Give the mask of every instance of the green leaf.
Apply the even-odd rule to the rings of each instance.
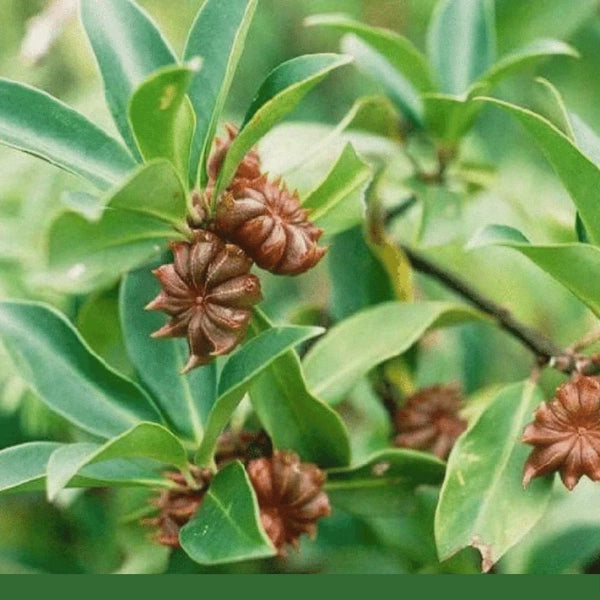
[[[372,27],[352,19],[342,14],[319,14],[308,17],[303,23],[307,26],[314,26],[327,27],[345,33],[352,33],[374,49],[392,65],[398,73],[408,80],[417,91],[422,92],[434,91],[434,85],[429,65],[426,58],[413,44],[410,40],[392,31],[382,28]]]
[[[423,125],[423,107],[419,92],[413,86],[395,67],[392,63],[376,49],[361,38],[353,34],[346,34],[341,42],[342,51],[354,57],[359,68],[366,74],[374,79],[382,88],[400,112],[419,125]]]
[[[442,91],[449,94],[460,95],[467,91],[470,85],[489,69],[493,63],[495,55],[494,7],[490,0],[442,0],[438,5],[430,23],[428,34],[428,54],[441,85]]]
[[[503,79],[539,60],[552,56],[562,55],[578,58],[579,54],[573,47],[559,40],[549,39],[538,39],[515,51],[504,56],[489,68],[478,80],[487,83],[490,88],[495,86]]]
[[[469,320],[482,318],[479,313],[466,307],[443,302],[427,302],[411,303],[387,302],[360,312],[334,326],[313,346],[304,359],[304,369],[310,391],[330,404],[339,403],[360,378],[377,365],[406,351],[430,328],[446,326]]]
[[[482,569],[487,572],[506,551],[521,539],[543,515],[550,497],[552,485],[552,478],[535,479],[525,491],[521,483],[523,466],[531,449],[518,441],[525,425],[532,417],[532,412],[544,398],[538,388],[530,382],[511,385],[502,389],[476,422],[457,442],[449,458],[446,475],[435,517],[435,534],[440,560],[445,560],[463,548],[470,546],[477,548],[482,556]]]
[[[311,192],[303,202],[303,208],[310,210],[310,220],[323,229],[328,236],[334,235],[363,222],[365,209],[364,197],[366,189],[372,177],[371,168],[358,157],[351,144],[347,144],[331,170],[317,188]]]
[[[499,106],[518,119],[521,123],[534,138],[570,195],[579,213],[591,240],[596,244],[600,243],[600,213],[598,209],[597,192],[600,187],[600,169],[564,134],[546,119],[528,110],[506,102],[490,98],[480,98],[479,100]]]
[[[0,493],[7,492],[27,491],[33,489],[39,489],[40,481],[43,485],[47,463],[51,455],[61,444],[53,442],[30,442],[0,450]]]
[[[194,370],[184,377],[180,373],[186,362],[188,351],[186,342],[182,339],[153,339],[149,336],[164,324],[164,316],[153,311],[145,311],[144,307],[161,291],[159,283],[149,270],[139,270],[126,276],[121,285],[120,300],[121,321],[128,353],[141,380],[152,393],[157,403],[161,408],[167,420],[175,432],[199,444],[203,433],[203,426],[216,395],[216,366],[212,364]]]
[[[257,0],[205,0],[191,28],[184,53],[184,59],[189,60],[200,55],[204,61],[204,68],[194,80],[190,90],[190,97],[197,119],[190,157],[189,170],[191,174],[191,183],[195,183],[197,178],[204,185],[206,176],[205,166],[213,141],[218,121],[223,109],[244,45],[250,24],[257,6]]]
[[[170,160],[185,181],[187,181],[190,146],[195,124],[193,110],[186,94],[194,77],[201,67],[198,59],[183,66],[171,66],[165,67],[149,76],[134,92],[129,105],[129,118],[139,150],[145,162],[158,157]]]
[[[22,84],[4,79],[0,79],[0,143],[29,153],[88,180],[101,189],[107,189],[121,181],[136,164],[132,157],[120,143],[89,121],[81,114],[44,92]]]
[[[51,307],[39,303],[4,301],[0,303],[0,336],[10,355],[19,374],[50,408],[84,430],[98,436],[108,438],[122,433],[141,421],[160,421],[159,416],[151,400],[142,389],[109,367],[96,355],[92,352],[66,318]]]
[[[211,409],[206,424],[204,437],[196,456],[196,462],[203,466],[210,464],[218,437],[228,422],[233,412],[256,378],[278,358],[297,345],[322,333],[322,328],[316,327],[275,327],[264,332],[246,343],[234,354],[226,362],[221,373],[218,388],[218,397]]]
[[[180,530],[180,540],[183,550],[195,561],[201,564],[209,565],[269,557],[275,555],[276,551],[261,526],[258,506],[252,486],[243,467],[238,461],[225,468],[214,477],[200,507],[193,518]]]
[[[136,3],[130,0],[81,0],[81,18],[96,58],[104,83],[106,99],[118,129],[131,151],[138,155],[138,149],[128,121],[128,108],[130,99],[134,91],[146,77],[160,68],[178,62],[176,57],[154,22],[150,18]]]
[[[53,500],[61,490],[69,486],[72,481],[85,467],[93,464],[117,459],[130,458],[149,458],[167,464],[173,465],[184,472],[188,472],[188,464],[186,452],[180,441],[168,430],[163,426],[153,423],[141,423],[102,445],[86,443],[80,443],[64,445],[56,449],[51,455],[47,465],[46,474],[46,484],[48,500]]]
[[[534,112],[545,118],[549,121],[568,137],[573,141],[575,138],[571,122],[570,116],[563,99],[560,93],[553,84],[544,78],[539,77],[534,80],[537,85],[533,89],[533,100],[532,104]]]
[[[381,516],[394,514],[403,503],[407,494],[411,494],[418,485],[437,485],[443,480],[445,467],[444,463],[431,454],[404,449],[387,449],[374,454],[360,464],[342,469],[333,469],[328,472],[328,477],[325,487],[333,506],[356,514]]]
[[[250,396],[253,407],[260,421],[278,448],[292,449],[300,455],[303,460],[315,463],[323,467],[346,466],[350,460],[350,448],[348,434],[343,422],[335,412],[308,391],[302,370],[300,359],[294,350],[290,350],[271,363],[250,387]],[[256,311],[252,323],[253,330],[257,333],[268,331],[271,325],[263,314]]]
[[[469,98],[460,97],[442,94],[425,94],[423,100],[425,115],[425,121],[427,128],[437,138],[447,144],[452,145],[456,143],[470,130],[481,110],[481,106]]]
[[[228,151],[221,170],[215,191],[216,195],[225,188],[233,176],[237,167],[247,152],[282,118],[293,110],[307,93],[327,76],[330,72],[351,62],[351,57],[334,54],[314,54],[297,57],[281,64],[268,75],[258,91],[246,115],[243,126]]]
[[[512,248],[524,255],[570,291],[600,317],[600,280],[593,274],[600,273],[600,248],[589,244],[581,243],[575,243],[548,245],[531,245],[521,233],[509,227],[493,225],[487,227],[470,243],[470,247],[486,245],[498,245]]]
[[[156,161],[142,167],[125,184],[115,191],[103,202],[108,204],[100,220],[95,223],[75,214],[64,214],[53,223],[49,236],[49,270],[37,278],[38,282],[67,293],[86,293],[112,284],[125,272],[137,267],[162,251],[167,241],[183,238],[173,227],[183,224],[187,209],[185,195],[181,182],[172,166],[167,161]]]

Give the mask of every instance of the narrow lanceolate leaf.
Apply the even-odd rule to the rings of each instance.
[[[134,92],[129,105],[129,118],[140,153],[146,161],[156,158],[169,159],[186,182],[188,178],[188,166],[190,146],[195,124],[194,113],[186,94],[193,79],[200,68],[200,59],[183,66],[167,66],[147,77]]]
[[[527,66],[535,62],[548,57],[560,55],[564,56],[577,57],[579,56],[576,50],[566,43],[559,40],[549,39],[539,39],[511,53],[504,56],[494,64],[480,77],[480,81],[484,81],[491,87],[497,85],[501,80]]]
[[[442,0],[439,4],[430,24],[428,34],[428,53],[441,85],[442,92],[458,95],[463,94],[474,81],[491,67],[495,54],[495,32],[493,3],[489,0]]]
[[[118,129],[131,151],[137,154],[138,150],[128,120],[128,108],[130,99],[137,86],[149,75],[160,68],[177,62],[175,55],[150,17],[133,0],[81,0],[81,18],[95,55],[104,83],[106,99]]]
[[[180,179],[169,162],[157,161],[144,166],[123,185],[104,200],[106,207],[99,222],[90,222],[86,218],[70,213],[64,214],[53,223],[49,237],[49,269],[37,278],[39,283],[70,293],[86,293],[112,284],[124,273],[139,266],[164,250],[167,242],[183,237],[174,228],[184,222],[187,209],[185,195]]]
[[[536,479],[525,491],[521,483],[523,466],[531,448],[519,442],[519,438],[533,411],[544,399],[538,388],[530,382],[511,385],[501,390],[475,423],[457,442],[450,456],[435,519],[435,536],[440,559],[445,560],[463,548],[470,546],[477,548],[482,556],[482,569],[487,572],[506,551],[521,539],[543,515],[551,494],[552,478]]]
[[[359,379],[377,365],[406,351],[430,328],[455,324],[467,320],[483,318],[479,313],[466,307],[443,302],[428,302],[410,303],[388,302],[360,312],[333,327],[309,351],[304,361],[304,369],[310,391],[330,404],[340,402]]]
[[[164,316],[154,311],[145,311],[144,307],[157,296],[160,290],[160,285],[148,268],[131,273],[122,282],[120,296],[120,308],[122,328],[128,352],[140,378],[153,395],[170,425],[176,433],[199,444],[203,433],[203,427],[215,398],[216,390],[216,368],[214,363],[194,370],[184,377],[179,374],[187,362],[188,349],[185,339],[154,339],[149,336],[163,325],[165,321]]]
[[[485,228],[471,243],[471,247],[486,245],[498,245],[513,248],[528,258],[552,277],[568,289],[592,310],[600,318],[600,280],[597,275],[600,274],[600,248],[589,244],[581,243],[575,243],[548,245],[531,245],[521,233],[511,228],[491,225]]]
[[[390,30],[368,26],[352,19],[342,14],[318,14],[308,17],[305,21],[305,25],[312,26],[327,27],[345,33],[352,33],[364,41],[385,58],[402,76],[408,80],[417,91],[423,92],[434,91],[435,88],[427,59],[408,39]]]
[[[600,168],[589,158],[564,134],[546,119],[528,110],[506,102],[489,98],[481,98],[481,101],[492,103],[502,108],[517,118],[533,137],[541,149],[570,195],[579,213],[592,242],[600,245],[600,212],[598,208],[597,190],[600,189]]]
[[[359,68],[366,74],[374,79],[382,88],[398,110],[408,118],[419,125],[423,125],[423,107],[419,93],[408,79],[401,73],[376,49],[361,38],[353,34],[346,34],[342,40],[341,46],[342,51],[354,57]]]
[[[88,120],[81,114],[44,92],[16,82],[0,79],[0,143],[13,147],[38,157],[86,179],[101,189],[107,189],[122,180],[135,165],[134,159],[121,144]]]
[[[315,463],[322,467],[331,467],[347,465],[350,460],[350,447],[348,433],[342,420],[331,408],[315,397],[308,391],[302,370],[300,359],[294,350],[290,350],[271,363],[250,387],[250,395],[253,407],[261,423],[269,434],[276,447],[293,450],[300,455],[303,460]],[[251,325],[255,333],[266,331],[272,326],[262,313],[256,311]]]
[[[93,464],[119,459],[132,458],[149,458],[165,464],[172,465],[187,473],[188,465],[186,451],[179,440],[168,430],[163,426],[153,423],[140,423],[117,437],[110,440],[103,445],[86,443],[81,443],[64,445],[56,449],[51,455],[47,465],[46,474],[46,487],[48,499],[53,500],[60,491],[71,484],[73,480],[86,467]]]
[[[309,209],[311,221],[323,229],[328,236],[334,235],[363,222],[365,209],[364,194],[372,176],[371,168],[358,157],[351,144],[347,144],[329,173],[316,189],[311,192],[303,202],[303,208]]]
[[[204,62],[204,68],[194,80],[190,90],[190,97],[197,119],[190,157],[189,169],[192,185],[198,177],[203,184],[206,180],[205,165],[214,137],[218,121],[222,111],[242,52],[244,44],[257,4],[257,0],[205,0],[191,28],[183,57],[188,61],[200,55]]]
[[[305,95],[332,71],[347,64],[352,61],[352,57],[334,54],[316,54],[301,56],[290,60],[276,67],[263,82],[246,115],[242,129],[231,145],[222,167],[217,185],[216,193],[225,188],[231,179],[238,165],[249,150],[282,118],[296,107]]]
[[[412,450],[402,449],[388,449],[376,453],[360,464],[346,468],[329,470],[325,487],[333,506],[358,514],[383,516],[395,513],[400,509],[406,498],[418,485],[437,485],[443,480],[445,467],[444,463],[432,455]]]
[[[19,374],[39,396],[47,406],[82,429],[98,436],[108,438],[122,433],[142,421],[159,421],[160,417],[146,393],[132,382],[113,370],[89,349],[73,326],[56,310],[40,303],[4,301],[0,303],[0,338],[7,349]]]
[[[51,442],[30,442],[0,450],[0,493],[9,492],[25,491],[43,488],[47,463],[51,455],[62,444]]]
[[[300,343],[323,333],[322,328],[314,327],[275,327],[264,332],[243,345],[241,349],[231,356],[223,368],[219,382],[217,399],[211,409],[206,424],[204,438],[196,456],[196,462],[201,465],[208,465],[212,461],[217,439],[229,420],[233,412],[256,378],[275,360]]]
[[[200,507],[193,518],[180,530],[180,540],[182,548],[193,560],[201,564],[209,565],[261,558],[273,556],[276,552],[261,526],[258,506],[253,489],[244,469],[240,462],[235,462],[218,473],[213,479]]]

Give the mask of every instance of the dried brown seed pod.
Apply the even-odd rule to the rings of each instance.
[[[216,137],[213,151],[207,163],[207,172],[209,179],[209,187],[216,181],[226,156],[227,152],[238,133],[238,129],[231,124],[226,124],[227,137],[224,138]],[[260,165],[260,156],[256,150],[250,150],[239,165],[233,179],[243,179],[252,180],[261,176]]]
[[[146,308],[166,312],[171,318],[170,322],[154,333],[153,338],[186,337],[190,352],[189,360],[183,370],[184,374],[196,367],[209,363],[214,357],[229,353],[241,342],[246,332],[251,316],[251,307],[261,299],[260,283],[257,277],[249,273],[253,261],[238,247],[224,242],[214,234],[203,230],[197,230],[194,243],[175,242],[170,245],[174,255],[174,263],[161,266],[153,272],[161,283],[162,291]]]
[[[316,523],[318,519],[328,516],[331,512],[328,496],[322,489],[326,476],[315,464],[302,462],[297,454],[289,451],[275,451],[271,458],[262,458],[251,461],[246,468],[257,496],[263,527],[281,556],[286,554],[285,548],[287,544],[297,547],[301,534],[307,534],[313,537],[316,533]]]
[[[270,182],[264,174],[258,179],[251,181],[238,180],[233,183],[230,190],[219,199],[214,227],[219,234],[242,247],[260,267],[277,274],[290,275],[302,273],[316,265],[326,252],[326,248],[316,245],[323,231],[307,220],[307,211],[301,208],[298,193],[291,193],[280,181]]]
[[[584,474],[594,481],[600,481],[600,378],[589,376],[578,376],[559,386],[552,401],[541,405],[536,409],[534,421],[525,428],[521,441],[535,447],[525,463],[522,485],[527,486],[533,478],[558,471],[564,484],[571,491]]]
[[[168,472],[164,475],[179,486],[175,489],[162,490],[157,497],[151,499],[151,504],[158,509],[158,515],[154,518],[142,520],[142,524],[149,527],[156,528],[156,541],[163,545],[179,549],[179,531],[193,516],[202,502],[211,480],[211,474],[209,470],[191,466],[190,471],[198,487],[193,489],[187,484],[180,472]]]
[[[421,390],[416,394],[408,398],[403,406],[397,410],[394,418],[397,434],[394,440],[395,446],[430,451],[441,459],[446,460],[457,438],[466,428],[467,424],[458,414],[462,404],[462,398],[459,390],[456,386],[448,385],[435,385]]]

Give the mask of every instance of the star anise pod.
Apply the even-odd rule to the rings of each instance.
[[[327,494],[322,490],[326,475],[313,463],[303,463],[295,453],[288,451],[275,451],[270,458],[261,458],[251,461],[247,466],[247,471],[257,496],[262,524],[269,537],[281,555],[287,554],[285,548],[287,544],[297,547],[301,534],[316,535],[316,521],[330,514],[331,510]]]
[[[435,385],[421,390],[416,394],[408,398],[402,407],[397,410],[394,418],[397,435],[394,440],[395,446],[430,451],[441,459],[447,458],[457,438],[466,428],[467,424],[458,414],[462,404],[461,395],[457,387],[449,385]]]
[[[290,275],[302,273],[316,265],[326,252],[326,248],[316,245],[323,232],[307,219],[308,212],[301,208],[298,194],[290,192],[280,181],[271,182],[265,175],[252,181],[240,180],[234,181],[229,191],[218,200],[216,218],[213,225],[216,232],[241,247],[261,267],[275,274]]]
[[[153,497],[150,501],[153,506],[158,509],[158,515],[154,518],[142,520],[142,524],[156,529],[155,539],[160,544],[174,548],[180,548],[179,531],[193,516],[202,502],[211,480],[211,474],[209,470],[191,466],[191,473],[198,486],[191,488],[179,472],[165,472],[166,477],[177,484],[178,488],[162,490],[157,497]]]
[[[559,386],[552,401],[541,405],[536,409],[534,421],[525,428],[521,441],[535,447],[525,463],[522,485],[527,486],[533,478],[558,471],[564,484],[571,491],[584,474],[594,481],[600,481],[600,378],[581,375]]]
[[[209,179],[209,187],[215,183],[229,149],[238,132],[237,128],[231,124],[226,124],[227,137],[224,138],[216,137],[213,151],[209,158],[207,165],[207,172]],[[261,177],[260,162],[260,157],[257,151],[253,149],[247,153],[238,167],[233,179],[241,179],[252,180]]]
[[[261,299],[260,283],[257,277],[249,273],[253,261],[238,247],[224,242],[217,236],[207,231],[197,230],[194,242],[173,242],[171,246],[175,263],[163,265],[152,272],[161,283],[162,291],[146,308],[166,312],[171,318],[170,322],[154,333],[153,337],[163,338],[176,337],[187,337],[190,355],[183,372],[208,363],[215,357],[229,353],[241,342],[246,332],[251,316],[251,307]]]

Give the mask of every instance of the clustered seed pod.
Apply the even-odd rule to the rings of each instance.
[[[461,394],[455,386],[447,385],[435,385],[421,390],[416,394],[408,398],[402,407],[397,410],[394,418],[397,435],[394,440],[395,446],[430,451],[441,459],[447,458],[457,438],[466,429],[467,423],[458,415],[462,405]]]
[[[270,182],[265,175],[252,181],[239,180],[234,183],[228,192],[221,197],[218,203],[214,228],[219,234],[243,248],[259,266],[273,273],[283,275],[293,275],[303,273],[316,265],[326,252],[325,248],[316,244],[324,231],[307,220],[307,212],[301,208],[298,193],[292,193],[280,182]]]
[[[180,472],[165,472],[166,477],[177,484],[177,489],[162,490],[158,497],[152,498],[150,502],[159,511],[156,517],[143,520],[142,524],[156,529],[155,540],[161,544],[174,548],[180,548],[179,531],[193,516],[202,502],[211,480],[211,472],[191,465],[190,469],[193,477],[197,484],[197,489],[191,489]]]
[[[175,242],[171,244],[175,263],[161,266],[153,272],[161,283],[162,291],[146,308],[166,312],[171,318],[170,322],[154,333],[153,337],[165,338],[174,337],[187,337],[190,357],[182,372],[187,372],[195,367],[206,364],[216,356],[227,354],[241,342],[246,332],[251,316],[251,307],[261,299],[260,283],[257,277],[249,273],[252,262],[239,247],[222,241],[219,237],[207,231],[197,230],[193,243]]]
[[[584,474],[594,481],[600,481],[600,378],[580,375],[559,386],[552,401],[541,405],[536,409],[534,421],[525,428],[521,441],[535,447],[525,463],[522,485],[527,486],[533,478],[558,471],[564,484],[571,491]]]
[[[237,128],[230,124],[226,124],[227,138],[216,138],[214,149],[207,163],[207,172],[209,180],[209,187],[212,187],[217,178],[229,149],[238,132]],[[256,150],[250,150],[239,165],[234,176],[234,180],[240,179],[252,180],[261,177],[260,156]]]
[[[322,490],[326,475],[313,463],[303,463],[295,453],[287,451],[277,451],[269,458],[262,458],[251,461],[247,466],[247,471],[258,500],[262,525],[281,556],[285,556],[286,552],[285,548],[287,544],[297,547],[301,534],[315,535],[317,520],[330,514],[331,510],[327,494]]]

